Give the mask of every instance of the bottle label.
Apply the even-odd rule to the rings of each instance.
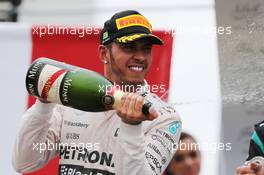
[[[46,64],[43,68],[39,76],[38,85],[38,91],[40,95],[40,97],[48,101],[57,103],[62,104],[62,103],[59,96],[60,85],[63,78],[67,72],[66,70],[50,65],[48,65]]]
[[[35,96],[40,97],[40,94],[38,92],[38,86],[37,82],[38,84],[39,74],[40,74],[42,70],[45,65],[46,64],[39,62],[35,62],[37,63],[32,64],[29,69],[27,73],[26,80],[26,86],[27,90],[30,94]]]
[[[60,90],[60,97],[62,104],[67,106],[71,105],[70,99],[72,97],[69,95],[71,90],[72,90],[71,88],[73,84],[72,80],[73,82],[73,79],[71,77],[67,76],[66,75],[64,79],[62,79]]]

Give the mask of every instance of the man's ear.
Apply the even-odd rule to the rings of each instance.
[[[108,64],[109,62],[109,51],[107,47],[103,45],[99,45],[98,49],[99,55],[100,60],[105,64]]]

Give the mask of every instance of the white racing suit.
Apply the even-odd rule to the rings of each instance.
[[[29,109],[25,112],[15,143],[13,158],[13,165],[17,172],[24,173],[32,172],[41,168],[57,155],[60,155],[59,168],[59,175],[159,175],[164,172],[174,153],[178,142],[181,130],[181,122],[179,117],[174,108],[160,100],[156,95],[148,93],[145,99],[152,102],[159,114],[159,117],[152,121],[145,121],[138,125],[132,125],[124,123],[117,115],[115,110],[111,110],[106,112],[86,112],[51,103],[45,104],[38,101]]]

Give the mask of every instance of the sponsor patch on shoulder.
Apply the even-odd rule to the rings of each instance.
[[[175,135],[177,132],[179,127],[180,128],[181,127],[181,123],[178,121],[177,121],[170,123],[168,126],[168,130],[171,134]]]

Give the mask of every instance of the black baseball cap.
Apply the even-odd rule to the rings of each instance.
[[[127,10],[125,11],[119,12],[115,14],[108,20],[104,23],[104,26],[100,34],[100,42],[101,44],[106,45],[114,41],[121,43],[127,43],[135,41],[139,39],[144,38],[148,39],[152,44],[162,45],[163,41],[158,37],[152,34],[152,27],[149,21],[142,15],[138,12],[133,10]]]

